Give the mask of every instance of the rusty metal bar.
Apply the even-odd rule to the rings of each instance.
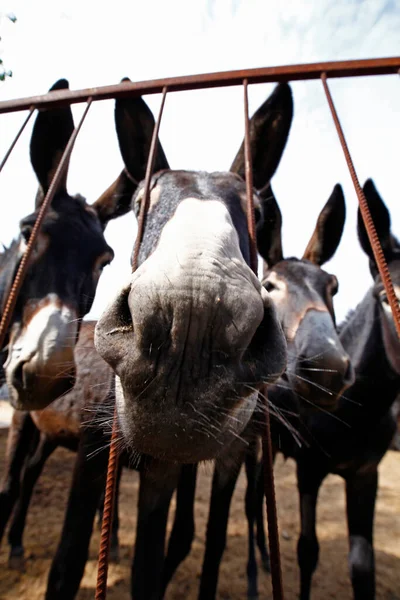
[[[244,101],[244,111],[245,133],[244,139],[245,171],[247,206],[247,222],[249,238],[250,261],[250,265],[254,273],[258,276],[258,256],[256,234],[256,229],[253,194],[253,180],[252,163],[251,150],[250,129],[249,116],[248,93],[248,79],[243,79]]]
[[[8,297],[2,316],[0,324],[0,348],[3,348],[5,338],[15,306],[19,292],[23,283],[28,268],[29,260],[31,255],[39,232],[46,213],[51,203],[66,167],[75,141],[92,103],[92,99],[88,98],[86,107],[80,121],[72,133],[64,152],[59,163],[46,195],[41,206],[25,251],[23,255]]]
[[[162,91],[162,99],[157,120],[155,124],[152,136],[145,176],[143,194],[138,221],[138,227],[132,259],[132,273],[136,270],[138,265],[137,265],[140,247],[142,241],[144,229],[144,220],[148,210],[149,201],[150,181],[154,166],[159,132],[162,117],[168,88],[165,86]]]
[[[115,501],[115,489],[118,464],[118,452],[117,439],[119,430],[117,409],[115,406],[114,413],[106,482],[101,534],[95,600],[106,600],[107,588],[109,553],[111,535],[112,519]],[[133,253],[132,264],[132,273],[137,269],[140,246],[143,238],[145,218],[148,210],[149,200],[150,183],[155,161],[159,130],[163,112],[168,87],[164,87],[162,91],[162,98],[157,120],[154,126],[146,169],[143,195],[138,222],[138,229]]]
[[[248,80],[249,84],[317,79],[325,72],[332,78],[396,74],[400,68],[400,57],[391,57],[387,58],[328,62],[280,66],[192,75],[139,82],[123,82],[119,84],[74,91],[66,90],[53,91],[43,95],[20,99],[8,100],[0,102],[0,113],[25,110],[34,104],[36,108],[46,108],[84,102],[88,97],[92,97],[94,101],[161,93],[165,86],[169,92],[242,85],[244,79]]]
[[[117,409],[115,405],[113,420],[112,431],[107,469],[107,473],[104,502],[98,563],[97,580],[95,594],[95,600],[105,600],[107,593],[107,585],[109,557],[112,523],[112,519],[116,501],[115,494],[119,455],[117,443],[116,444],[119,433],[119,429]]]
[[[23,123],[9,148],[0,164],[0,172],[1,172],[16,144],[18,140],[23,132],[31,117],[36,107],[32,106],[31,106],[29,110],[29,113]]]
[[[274,466],[273,461],[269,410],[267,394],[267,386],[265,385],[259,397],[260,402],[264,401],[265,415],[264,431],[262,433],[263,463],[264,475],[264,494],[266,499],[268,523],[272,586],[273,600],[284,600],[280,550],[279,541],[279,532],[274,483]],[[247,221],[249,238],[250,260],[250,265],[256,276],[258,275],[258,255],[256,233],[256,227],[254,207],[252,162],[248,97],[248,79],[243,79],[245,135],[244,140],[245,170],[247,209]]]
[[[270,553],[271,576],[273,595],[273,600],[284,600],[283,581],[280,557],[279,532],[274,480],[274,461],[271,438],[269,406],[268,407],[267,385],[261,390],[260,399],[264,405],[264,425],[265,431],[262,437],[263,470],[264,482],[264,494],[266,498],[266,503],[268,530],[268,537]]]
[[[399,302],[394,291],[393,285],[388,267],[365,196],[359,182],[340,122],[327,82],[327,74],[323,73],[321,77],[324,89],[334,122],[350,173],[359,203],[361,213],[379,272],[386,292],[391,310],[393,315],[397,333],[400,340],[400,309]]]

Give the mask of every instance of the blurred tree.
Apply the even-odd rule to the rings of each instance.
[[[5,81],[7,77],[12,77],[12,71],[4,66],[4,63],[1,57],[0,59],[0,81]],[[12,13],[7,13],[9,14],[4,15],[7,19],[13,23],[17,21],[16,15]],[[3,16],[1,13],[0,16],[0,24]],[[0,40],[1,42],[1,38],[0,36]]]

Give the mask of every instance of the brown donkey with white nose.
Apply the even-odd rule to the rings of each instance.
[[[83,197],[69,195],[66,186],[67,172],[61,180],[45,218],[31,257],[27,273],[20,292],[2,353],[3,360],[7,358],[4,368],[12,405],[17,409],[30,410],[43,408],[74,385],[75,377],[75,366],[73,352],[78,336],[81,320],[90,310],[102,269],[113,259],[113,252],[106,242],[103,232],[109,220],[129,211],[133,187],[124,171],[114,184],[92,205],[87,204]],[[34,125],[30,147],[31,162],[39,183],[34,213],[21,220],[19,237],[0,256],[0,313],[4,310],[6,300],[44,198],[74,128],[71,107],[51,109],[39,112]],[[50,90],[68,89],[67,80],[59,80]]]
[[[257,403],[259,389],[264,382],[275,380],[284,369],[286,362],[286,342],[269,295],[249,267],[249,242],[246,217],[246,187],[242,176],[244,159],[242,146],[230,172],[208,173],[170,170],[160,144],[151,183],[150,207],[146,220],[138,267],[109,306],[97,324],[95,341],[98,351],[116,372],[116,397],[120,430],[128,447],[144,455],[139,498],[138,523],[131,593],[136,600],[159,598],[167,514],[171,496],[176,485],[181,463],[213,459],[244,430]],[[102,490],[98,475],[105,467],[106,450],[88,462],[87,455],[94,443],[104,448],[104,436],[88,428],[82,436],[61,542],[51,569],[46,599],[74,598],[83,572],[98,496]],[[258,219],[264,219],[257,191],[267,185],[278,165],[287,139],[293,112],[291,90],[287,84],[278,86],[252,119],[251,136],[255,188],[254,193]],[[131,180],[142,180],[154,119],[142,99],[116,101],[116,125],[122,155]],[[143,186],[139,185],[133,199],[133,207],[137,215],[142,200]]]
[[[138,267],[99,320],[96,329],[95,344],[100,354],[113,368],[118,376],[117,405],[121,429],[127,443],[138,451],[162,460],[188,462],[211,459],[244,428],[257,401],[257,392],[251,391],[249,385],[257,386],[278,376],[285,367],[286,345],[272,302],[249,266],[249,242],[246,217],[246,182],[235,172],[242,167],[238,158],[235,171],[210,173],[170,170],[160,145],[158,155],[158,172],[152,177],[150,207],[146,220]],[[252,123],[255,187],[259,188],[268,184],[280,158],[289,128],[292,110],[291,92],[287,85],[279,85]],[[153,127],[151,116],[143,101],[123,100],[116,103],[116,126],[125,165],[133,180],[138,180],[138,169],[144,156],[143,140]],[[139,185],[133,200],[134,211],[138,211],[143,196],[143,186]],[[211,417],[215,425],[214,436],[203,426]],[[255,191],[256,206],[262,207]]]

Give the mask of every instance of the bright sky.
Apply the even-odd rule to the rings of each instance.
[[[58,78],[67,77],[72,89],[117,83],[124,75],[136,80],[214,71],[332,60],[400,55],[400,5],[398,0],[230,0],[114,0],[111,4],[77,0],[0,0],[1,59],[15,75],[0,86],[0,100],[44,93]],[[358,245],[355,228],[357,201],[320,82],[293,83],[295,114],[289,141],[272,185],[283,214],[284,254],[302,256],[317,217],[336,182],[343,184],[347,205],[347,223],[340,248],[326,269],[339,277],[340,289],[335,305],[339,320],[359,301],[371,282],[366,260]],[[331,81],[330,85],[361,183],[372,176],[390,210],[395,231],[400,236],[399,173],[400,143],[400,77],[390,76]],[[228,170],[243,137],[242,89],[230,89],[176,93],[168,95],[159,137],[172,168],[211,170]],[[117,176],[122,166],[114,130],[113,101],[94,103],[79,137],[71,161],[68,185],[70,193],[81,193],[92,203]],[[37,183],[29,161],[30,123],[0,177],[0,194],[4,209],[0,225],[0,241],[8,244],[17,233],[19,220],[33,209]],[[106,231],[106,238],[117,254],[113,264],[104,271],[90,317],[98,317],[110,295],[128,271],[136,227],[132,214],[111,222]],[[25,114],[0,115],[0,157],[5,153]],[[250,86],[250,108],[253,113],[273,89],[273,85]],[[160,97],[148,97],[149,106],[157,113]],[[3,16],[11,10],[19,19],[14,25]],[[83,110],[83,104],[72,107],[76,121]]]

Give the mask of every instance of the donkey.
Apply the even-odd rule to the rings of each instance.
[[[2,353],[3,360],[8,355],[4,367],[11,403],[15,409],[30,410],[43,408],[74,385],[75,367],[73,352],[78,336],[81,319],[90,311],[101,271],[113,258],[113,251],[105,241],[104,230],[109,220],[129,211],[133,186],[124,170],[113,185],[92,205],[87,204],[83,197],[69,195],[66,188],[67,172],[62,179],[46,215],[31,258],[27,274],[21,289]],[[74,127],[71,109],[67,107],[40,111],[35,121],[30,144],[31,162],[39,183],[34,212],[20,221],[20,235],[0,256],[0,311],[3,312],[10,288],[44,198]],[[68,88],[68,82],[63,79],[55,83],[50,91]]]
[[[300,599],[306,600],[310,598],[312,575],[318,564],[319,546],[316,534],[316,512],[318,492],[323,481],[330,472],[339,475],[345,480],[349,542],[349,564],[354,600],[373,600],[375,596],[375,569],[373,543],[373,528],[378,479],[378,466],[389,447],[396,429],[395,419],[391,407],[399,393],[400,375],[400,346],[392,315],[361,216],[358,210],[358,234],[361,247],[370,259],[370,270],[375,282],[356,309],[350,313],[339,329],[340,340],[354,365],[356,377],[355,382],[341,398],[335,416],[319,413],[303,416],[301,433],[308,443],[298,448],[287,437],[282,437],[280,425],[275,425],[275,448],[296,460],[301,520],[301,531],[298,543],[298,561],[300,569]],[[400,298],[400,244],[391,232],[390,215],[372,180],[367,180],[363,187],[390,271],[397,297]],[[295,404],[296,398],[285,394],[285,405]]]
[[[121,433],[128,448],[141,455],[140,487],[135,555],[132,570],[132,596],[137,600],[159,598],[167,517],[170,500],[177,483],[181,463],[212,459],[245,429],[257,402],[259,389],[263,382],[276,379],[286,366],[286,343],[271,299],[249,267],[249,246],[246,220],[243,143],[229,172],[208,173],[170,170],[159,142],[155,172],[151,182],[150,208],[146,218],[144,236],[139,256],[139,267],[96,324],[95,343],[98,351],[116,372],[116,399]],[[50,571],[46,598],[66,599],[75,597],[83,573],[98,498],[102,488],[108,451],[103,433],[87,427],[82,434],[61,540]],[[251,138],[255,188],[259,190],[268,185],[282,155],[292,119],[293,107],[290,86],[281,83],[251,119]],[[138,180],[146,160],[154,119],[142,98],[116,101],[116,125],[122,156],[132,180]],[[136,215],[142,200],[143,186],[139,185],[132,201]],[[256,190],[254,194],[258,221],[263,219],[261,204]],[[101,450],[88,462],[87,453],[97,445]]]
[[[318,218],[315,229],[302,258],[284,258],[281,240],[281,214],[271,188],[262,205],[268,226],[259,227],[258,246],[261,255],[266,262],[263,284],[274,300],[286,337],[289,355],[287,369],[278,382],[269,386],[268,395],[273,417],[277,419],[286,436],[292,437],[292,433],[300,427],[294,418],[291,430],[286,430],[287,421],[282,401],[275,402],[276,390],[284,394],[288,388],[297,395],[303,412],[319,409],[326,411],[335,409],[341,395],[354,381],[354,372],[348,356],[337,335],[333,305],[333,297],[338,289],[338,280],[320,267],[332,258],[340,242],[345,220],[345,204],[341,185],[336,185]],[[255,414],[243,440],[236,440],[215,462],[204,560],[200,583],[199,600],[212,599],[216,596],[219,568],[225,545],[230,502],[242,464],[245,460],[249,483],[246,499],[246,513],[249,523],[249,560],[247,569],[249,580],[248,599],[257,598],[257,570],[254,553],[254,511],[256,490],[250,484],[256,485],[258,440],[264,420],[262,411]],[[184,467],[178,486],[176,514],[165,563],[163,583],[165,589],[176,568],[190,550],[194,534],[194,521],[193,508],[196,470]],[[269,561],[264,542],[262,546],[264,566],[269,570]],[[298,409],[291,406],[292,413]]]
[[[8,535],[10,547],[9,564],[11,568],[24,569],[24,550],[22,540],[29,505],[34,486],[47,460],[58,446],[62,446],[73,451],[77,451],[82,425],[90,418],[98,405],[113,401],[113,373],[110,367],[103,361],[94,348],[94,322],[83,321],[78,340],[73,354],[77,365],[76,382],[72,390],[54,401],[50,406],[38,411],[14,411],[8,435],[7,456],[19,456],[15,464],[7,462],[0,491],[0,541],[2,537],[11,513],[16,503]],[[110,556],[114,560],[118,561],[118,503],[116,502],[114,517]],[[100,498],[99,512],[101,521],[103,498]],[[120,461],[118,483],[121,474],[122,462]]]

